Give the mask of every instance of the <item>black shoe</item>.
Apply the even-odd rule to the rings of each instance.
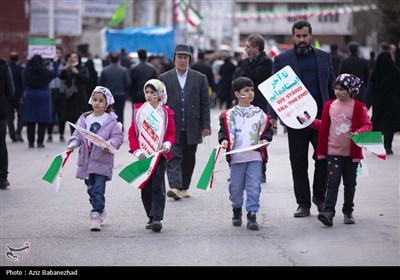
[[[355,224],[355,220],[352,214],[344,214],[344,224]]]
[[[15,139],[19,142],[24,142],[23,138],[19,135],[16,135]]]
[[[17,143],[19,141],[15,138],[12,138],[12,143]]]
[[[234,207],[232,208],[233,212],[232,222],[233,226],[241,226],[242,224],[242,208],[234,208]]]
[[[247,215],[248,222],[247,225],[247,229],[252,230],[259,230],[259,226],[256,220],[256,213],[254,212],[249,212]]]
[[[51,143],[52,141],[53,143],[53,139],[51,135],[49,135],[47,139],[47,142]]]
[[[393,150],[391,149],[386,149],[386,155],[393,155]]]
[[[34,144],[33,143],[29,143],[28,147],[31,148],[35,148]]]
[[[321,212],[323,213],[319,213],[317,217],[319,221],[321,221],[324,225],[328,226],[332,226],[333,224],[333,215],[331,213],[325,212]]]
[[[318,212],[324,212],[325,208],[325,202],[321,201],[317,201],[317,200],[313,195],[312,198],[312,202],[317,206]]]
[[[161,221],[154,221],[152,222],[152,226],[151,228],[153,232],[160,232],[162,228],[162,224]]]
[[[38,143],[37,146],[37,148],[45,148],[44,144],[42,143]]]
[[[261,183],[266,183],[266,175],[267,174],[263,173],[262,172]]]
[[[294,217],[305,217],[310,215],[310,209],[302,206],[299,206],[294,214]]]
[[[0,189],[5,190],[9,185],[10,187],[10,184],[8,180],[6,179],[0,179]]]
[[[64,136],[62,134],[60,137],[60,142],[65,142]]]

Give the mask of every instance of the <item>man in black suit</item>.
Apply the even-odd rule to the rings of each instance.
[[[162,74],[159,79],[165,84],[168,95],[167,105],[174,111],[174,119],[176,127],[176,140],[171,150],[173,157],[168,161],[167,168],[167,173],[169,184],[171,189],[167,192],[167,196],[177,200],[183,198],[189,198],[190,195],[188,191],[195,165],[196,157],[197,145],[202,143],[203,137],[211,135],[210,118],[210,106],[208,88],[209,86],[205,75],[189,68],[191,57],[191,50],[189,46],[184,44],[179,44],[175,47],[174,54],[174,58],[175,68],[172,69]]]

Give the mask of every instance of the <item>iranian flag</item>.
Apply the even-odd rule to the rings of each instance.
[[[196,27],[201,24],[203,18],[197,10],[189,3],[188,3],[184,0],[176,0],[174,3],[174,18],[178,21],[183,18],[182,17],[182,12],[187,21],[190,26],[195,27]]]
[[[144,159],[136,161],[129,165],[124,168],[119,174],[119,176],[134,187],[142,190],[145,185],[150,179],[156,168],[162,152],[160,151]]]
[[[365,148],[366,150],[371,152],[375,154],[380,158],[385,160],[386,158],[386,152],[383,145],[382,137],[382,133],[379,131],[374,131],[372,132],[368,132],[360,134],[353,134],[350,136],[353,141],[357,146]]]
[[[53,161],[45,174],[41,179],[53,185],[56,192],[58,192],[60,185],[62,173],[62,170],[66,163],[72,151],[66,151],[62,153],[57,155],[56,155]]]
[[[219,154],[220,154],[221,146],[219,146],[214,148],[203,171],[198,183],[197,185],[197,189],[208,190],[213,187],[212,186],[214,177],[214,170]]]

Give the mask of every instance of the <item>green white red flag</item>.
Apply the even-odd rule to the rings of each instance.
[[[145,185],[150,179],[156,168],[162,152],[160,151],[144,159],[136,161],[129,165],[124,168],[119,174],[119,176],[134,187],[142,190]]]
[[[200,189],[204,190],[208,190],[213,187],[212,186],[214,177],[214,169],[220,153],[221,147],[222,146],[218,146],[213,149],[210,156],[204,169],[197,185],[197,188]]]
[[[371,152],[375,154],[380,158],[385,160],[386,158],[386,152],[383,145],[382,137],[382,133],[379,131],[374,131],[372,132],[368,132],[360,134],[353,134],[350,136],[353,141],[357,146],[365,148],[366,150]]]
[[[174,18],[175,22],[180,22],[184,21],[185,18],[187,22],[191,27],[196,27],[200,25],[203,19],[202,15],[200,15],[199,11],[194,8],[190,3],[188,3],[184,0],[175,0],[174,3]]]
[[[43,180],[53,185],[56,192],[59,190],[61,181],[62,171],[72,151],[66,151],[62,153],[57,155],[56,155],[50,166],[46,172],[42,179]]]

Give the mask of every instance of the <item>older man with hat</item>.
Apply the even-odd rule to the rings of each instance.
[[[175,67],[167,72],[163,73],[159,78],[165,84],[168,94],[168,100],[167,104],[174,112],[174,119],[176,127],[176,138],[171,150],[172,156],[167,165],[167,173],[170,189],[167,193],[167,196],[177,200],[190,197],[188,190],[190,185],[193,172],[195,166],[197,145],[203,142],[203,137],[211,135],[210,120],[210,108],[208,88],[209,86],[205,75],[189,68],[192,56],[190,46],[183,44],[178,44],[174,50],[174,61]]]

